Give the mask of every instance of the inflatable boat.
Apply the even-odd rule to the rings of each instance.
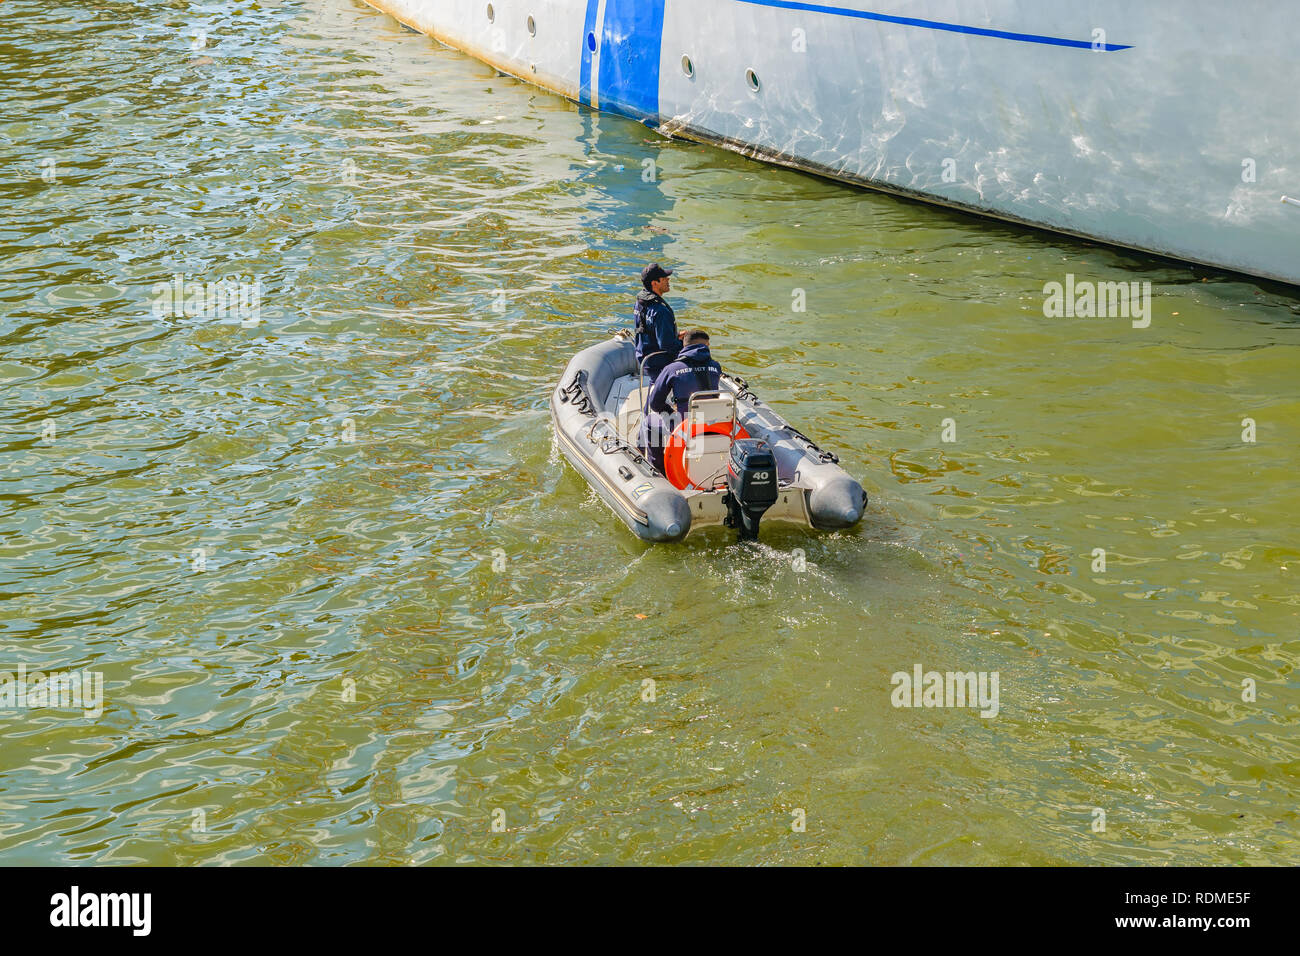
[[[628,527],[645,541],[676,542],[696,528],[722,525],[735,528],[741,538],[757,538],[760,522],[768,518],[826,531],[851,527],[861,520],[867,499],[861,485],[840,467],[836,455],[821,448],[759,400],[744,380],[723,372],[717,391],[697,392],[665,446],[665,473],[658,472],[638,447],[641,419],[650,384],[638,369],[631,333],[621,329],[609,340],[584,349],[571,359],[549,402],[558,446],[569,462]]]

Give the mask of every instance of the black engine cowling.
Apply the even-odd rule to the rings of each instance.
[[[776,502],[779,493],[776,460],[767,443],[757,439],[736,439],[731,445],[727,474],[727,489],[728,525],[737,528],[741,539],[756,539],[763,514]]]

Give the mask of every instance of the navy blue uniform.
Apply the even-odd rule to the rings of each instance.
[[[645,365],[646,378],[653,382],[663,368],[677,357],[683,346],[679,339],[673,310],[663,298],[648,290],[642,290],[637,296],[634,310],[635,354],[639,369],[644,358],[656,352],[664,353],[651,358]]]
[[[652,462],[660,472],[664,472],[664,451],[669,435],[685,416],[691,397],[698,391],[718,391],[722,366],[712,359],[707,341],[684,346],[676,360],[664,367],[657,377],[650,391],[642,426],[642,445],[648,450]]]

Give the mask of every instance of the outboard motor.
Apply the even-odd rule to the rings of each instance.
[[[757,539],[761,517],[776,502],[778,495],[778,478],[775,457],[766,442],[754,439],[735,439],[731,445],[727,473],[727,526],[738,528],[740,540]]]

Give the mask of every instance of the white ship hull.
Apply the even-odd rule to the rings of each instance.
[[[1137,5],[1121,0],[953,0],[798,2],[794,0],[492,0],[367,0],[403,22],[504,71],[593,107],[629,115],[667,133],[720,144],[760,159],[981,214],[1260,277],[1300,285],[1300,204],[1280,201],[1300,194],[1300,60],[1294,51],[1300,8],[1286,3],[1161,2]]]

